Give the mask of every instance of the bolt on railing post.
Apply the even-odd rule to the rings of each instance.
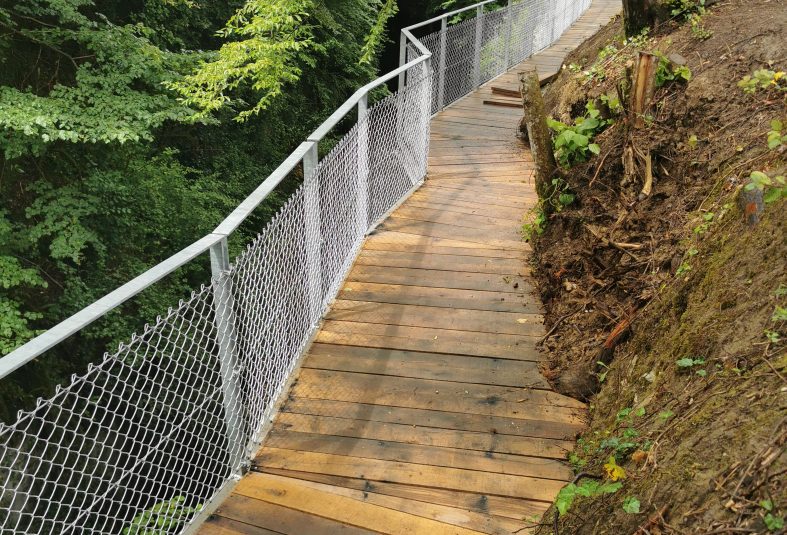
[[[240,389],[238,382],[237,339],[232,281],[230,276],[225,275],[230,268],[230,262],[226,237],[209,248],[210,256],[216,328],[223,396],[222,400],[225,414],[229,462],[234,475],[240,475],[246,448],[242,427]]]
[[[513,20],[513,0],[508,0],[506,21],[505,44],[505,66],[504,70],[508,70],[511,65],[511,43]]]
[[[443,110],[445,107],[444,103],[445,97],[446,62],[447,44],[447,31],[448,21],[446,16],[441,19],[440,41],[439,45],[440,47],[438,67],[438,95],[437,106],[438,110]]]
[[[475,41],[474,58],[473,84],[477,89],[480,85],[481,77],[481,50],[483,38],[483,30],[484,8],[483,4],[476,7]]]
[[[307,290],[309,307],[309,320],[312,326],[316,325],[322,313],[322,294],[321,253],[322,244],[319,181],[316,171],[319,162],[318,141],[309,139],[312,145],[305,154],[303,160],[304,188],[304,202],[303,206],[305,223],[306,245]]]
[[[368,93],[362,96],[358,103],[357,138],[358,150],[357,154],[358,174],[357,215],[357,224],[359,231],[359,236],[365,235],[368,230],[369,225],[368,216],[369,182],[369,126],[367,118],[368,108]]]

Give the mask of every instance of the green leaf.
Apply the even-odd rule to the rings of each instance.
[[[592,143],[588,145],[588,148],[592,153],[597,155],[600,154],[600,148],[598,144]]]
[[[785,192],[780,188],[774,188],[769,190],[763,194],[763,201],[767,204],[773,203],[781,198]]]
[[[623,502],[622,507],[625,512],[629,514],[640,514],[640,502],[637,498],[633,497],[626,497]]]
[[[688,368],[693,366],[694,365],[694,361],[692,358],[688,357],[684,357],[676,361],[677,366],[681,368]]]

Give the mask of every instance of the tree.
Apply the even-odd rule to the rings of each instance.
[[[643,29],[651,27],[664,18],[665,8],[663,0],[623,0],[625,32],[627,36],[632,36],[639,35]]]

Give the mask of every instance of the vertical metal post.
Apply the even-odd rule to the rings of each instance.
[[[358,235],[360,237],[364,236],[368,230],[369,226],[368,208],[369,190],[369,174],[370,170],[369,153],[369,125],[366,117],[368,112],[368,93],[362,96],[358,104],[357,158],[358,170],[357,219]]]
[[[504,71],[507,71],[511,66],[511,43],[513,19],[513,0],[508,0],[506,21],[505,44],[505,66]]]
[[[240,476],[247,446],[247,441],[242,428],[240,389],[238,384],[237,337],[231,277],[224,275],[231,268],[226,237],[210,248],[210,255],[216,327],[223,397],[223,404],[226,422],[229,462],[233,475]]]
[[[319,180],[316,171],[319,162],[318,141],[310,139],[311,147],[303,157],[304,187],[304,207],[305,230],[307,281],[307,288],[309,307],[309,318],[312,326],[316,325],[320,318],[322,311],[322,274],[321,249],[322,243]]]
[[[443,110],[445,107],[445,97],[446,67],[447,39],[447,32],[448,20],[446,16],[441,19],[441,24],[439,48],[438,77],[438,89],[437,106],[438,110]]]
[[[399,67],[400,67],[406,64],[407,50],[407,38],[403,31],[400,35],[400,42]],[[399,73],[398,82],[398,90],[400,94],[405,87],[406,77],[406,72]]]
[[[483,38],[483,26],[484,6],[479,4],[476,9],[475,47],[474,52],[474,61],[473,84],[477,89],[480,85],[481,75],[481,50]]]

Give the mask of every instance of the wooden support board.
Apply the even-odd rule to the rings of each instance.
[[[532,533],[532,516],[541,514],[573,474],[565,460],[586,420],[585,405],[554,392],[538,370],[542,356],[535,345],[545,332],[528,262],[531,247],[520,239],[524,215],[537,201],[532,180],[533,166],[529,150],[515,138],[521,115],[517,72],[536,65],[543,78],[554,76],[568,51],[589,36],[620,9],[620,0],[595,0],[587,14],[552,47],[487,84],[437,115],[432,121],[427,181],[369,236],[314,341],[251,469],[201,529],[205,534],[312,535],[365,535],[370,533],[448,535]]]

